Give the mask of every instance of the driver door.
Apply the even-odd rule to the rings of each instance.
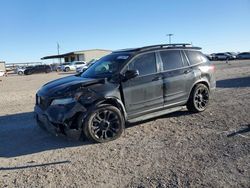
[[[156,108],[163,107],[164,100],[163,99],[163,90],[162,88],[163,84],[163,80],[160,72],[159,71],[159,67],[157,64],[156,57],[155,53],[150,52],[139,56],[132,60],[128,65],[127,70],[138,70],[139,74],[138,76],[134,78],[122,83],[123,95],[124,95],[125,107],[129,118],[135,117],[141,114],[142,115]]]

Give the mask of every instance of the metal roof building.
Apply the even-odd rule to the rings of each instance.
[[[40,59],[43,59],[41,60],[52,59],[64,59],[64,62],[80,61],[84,61],[88,62],[94,59],[98,59],[106,55],[111,53],[113,51],[108,50],[98,49],[94,49],[90,50],[76,51],[63,54],[57,55],[46,56]]]

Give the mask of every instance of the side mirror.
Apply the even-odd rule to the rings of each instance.
[[[139,71],[137,70],[127,70],[125,73],[124,77],[124,81],[126,81],[136,77],[139,75]]]

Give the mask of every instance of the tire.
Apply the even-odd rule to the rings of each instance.
[[[111,105],[101,105],[92,108],[84,121],[83,126],[83,132],[86,137],[91,140],[98,143],[102,143],[114,140],[120,137],[124,131],[125,125],[124,117],[123,116],[119,109]]]
[[[18,71],[18,75],[23,75],[24,73],[22,71]]]
[[[207,86],[203,84],[198,84],[193,88],[186,106],[189,111],[197,113],[197,112],[201,112],[205,110],[206,110],[207,107],[209,103],[209,94],[210,94],[209,90]]]
[[[69,66],[68,68],[67,66],[65,69],[65,72],[69,72],[70,70]]]

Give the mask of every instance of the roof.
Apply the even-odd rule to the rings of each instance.
[[[63,54],[57,55],[46,56],[41,58],[42,60],[49,59],[63,58],[67,56],[74,55],[85,54],[83,53],[94,51],[98,51],[111,52],[111,50],[97,49],[90,49],[92,50],[88,50],[76,51]]]
[[[146,51],[154,49],[154,50],[157,49],[181,49],[179,48],[184,49],[192,49],[201,50],[201,48],[199,47],[195,47],[190,44],[184,43],[181,43],[177,44],[161,44],[148,46],[137,48],[124,49],[116,51],[115,52],[115,53],[120,52],[139,52]]]

